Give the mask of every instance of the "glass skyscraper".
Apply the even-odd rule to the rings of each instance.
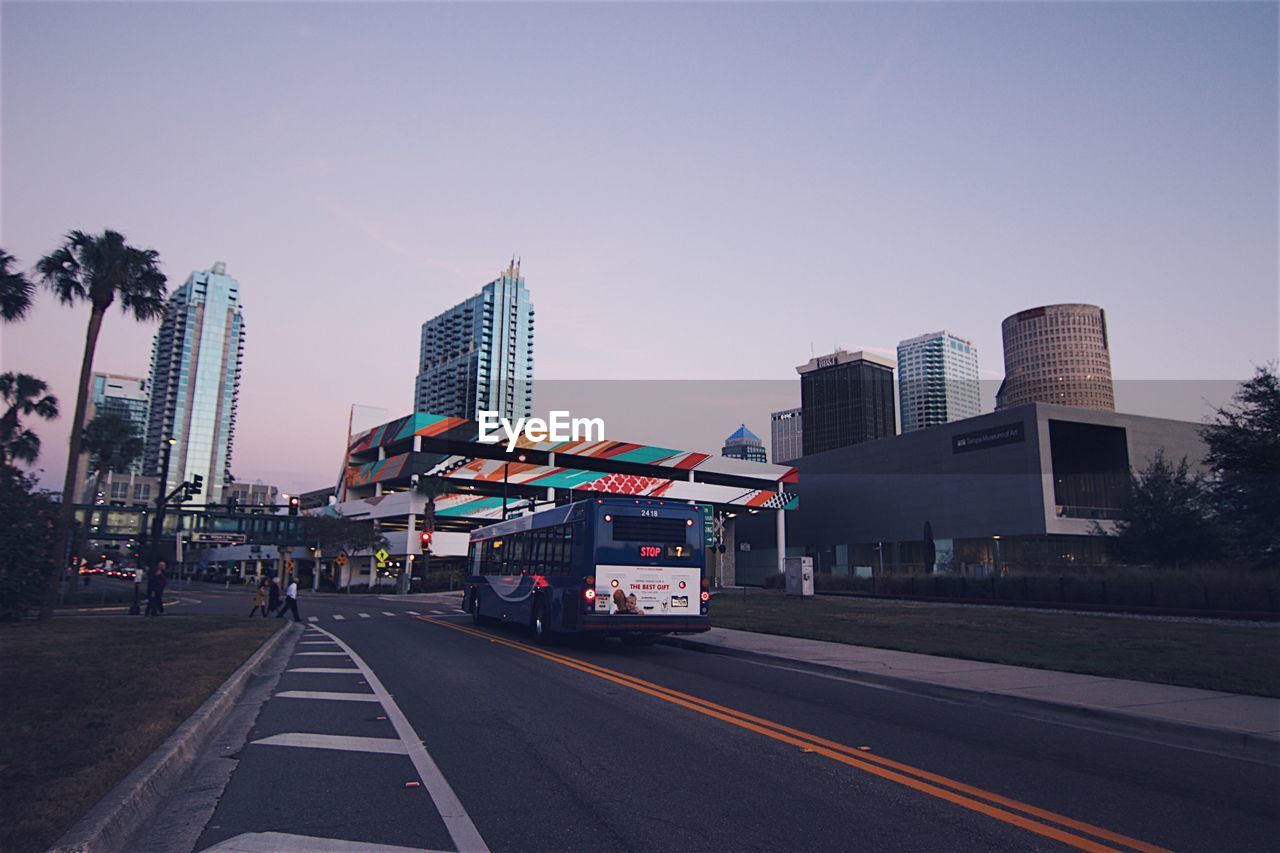
[[[897,354],[901,432],[905,433],[979,415],[981,410],[977,351],[972,342],[945,331],[939,331],[899,342]]]
[[[169,298],[166,313],[153,344],[150,389],[151,395],[145,463],[147,473],[158,475],[162,468],[167,439],[176,439],[170,457],[169,477],[163,487],[168,492],[197,473],[204,477],[204,498],[217,501],[229,476],[243,354],[244,328],[239,297],[239,283],[226,274],[224,262],[215,263],[210,270],[194,272]]]
[[[727,438],[721,452],[721,456],[763,463],[767,462],[767,454],[762,442],[752,431],[743,424]]]
[[[415,387],[414,410],[475,420],[479,411],[492,411],[509,418],[532,416],[534,309],[517,261],[513,259],[507,270],[472,297],[424,323],[421,328],[419,370]]]
[[[139,437],[146,439],[149,410],[149,399],[145,380],[141,378],[94,372],[91,379],[92,411],[87,421],[101,414],[115,414],[132,423]],[[139,474],[143,473],[143,461],[141,457],[123,473]]]
[[[896,435],[896,429],[893,360],[870,352],[838,350],[830,355],[818,356],[796,369],[801,378],[801,414],[802,456]]]

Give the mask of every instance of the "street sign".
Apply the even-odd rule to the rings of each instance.
[[[240,533],[197,532],[190,533],[190,540],[192,544],[215,544],[234,545],[245,544],[247,535]]]
[[[713,526],[714,522],[714,506],[709,504],[698,504],[702,514],[704,531],[705,543],[707,547],[711,547],[715,546],[716,534]]]
[[[386,562],[390,554],[383,548],[378,550],[375,554],[377,561],[377,568],[381,569],[386,568]]]

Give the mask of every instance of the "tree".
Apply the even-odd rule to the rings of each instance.
[[[94,495],[101,494],[104,474],[125,472],[141,457],[144,447],[142,438],[132,420],[113,412],[105,412],[96,416],[84,430],[83,448],[90,456],[90,463],[94,476]],[[100,512],[99,529],[105,528],[107,517],[105,500]]]
[[[33,464],[39,456],[40,438],[32,431],[23,427],[21,418],[33,415],[48,420],[58,417],[58,398],[46,393],[48,389],[45,382],[29,375],[10,373],[0,374],[0,404],[5,405],[5,412],[0,417],[0,467],[12,465],[15,460]]]
[[[1131,477],[1130,487],[1121,503],[1122,519],[1116,522],[1117,550],[1119,558],[1130,563],[1150,563],[1175,567],[1214,559],[1220,553],[1220,535],[1210,504],[1208,489],[1202,475],[1190,473],[1188,460],[1184,457],[1176,466],[1166,460],[1162,451],[1157,453],[1145,470]]]
[[[374,551],[387,546],[387,541],[371,521],[362,521],[339,515],[317,514],[302,517],[301,521],[304,537],[308,543],[315,542],[317,547],[316,558],[318,564],[324,552],[337,554],[361,551]]]
[[[34,480],[13,467],[0,466],[0,518],[5,520],[0,526],[0,620],[22,619],[30,607],[39,606],[52,547],[53,530],[57,513],[56,506],[50,499],[36,491]]]
[[[90,309],[74,413],[71,425],[67,467],[54,544],[55,553],[40,614],[41,619],[51,618],[71,526],[78,460],[80,456],[94,354],[105,313],[118,299],[124,312],[139,321],[150,321],[160,317],[165,308],[166,278],[158,268],[159,258],[156,250],[131,248],[119,232],[105,230],[101,235],[93,236],[77,230],[67,234],[64,244],[37,263],[36,272],[64,305],[88,302]]]
[[[1201,435],[1210,448],[1205,461],[1213,473],[1211,484],[1214,500],[1228,534],[1231,550],[1240,558],[1256,567],[1275,567],[1280,564],[1280,383],[1275,364],[1257,368],[1255,376],[1242,384],[1231,404],[1216,411],[1216,420],[1202,429]]]
[[[0,318],[9,322],[23,319],[31,307],[34,285],[19,271],[11,270],[11,265],[16,264],[16,259],[0,248]]]

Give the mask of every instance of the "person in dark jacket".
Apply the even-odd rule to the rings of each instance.
[[[148,601],[146,615],[155,616],[163,614],[163,596],[167,581],[165,573],[167,566],[166,561],[159,561],[148,579],[147,592]]]
[[[276,579],[272,577],[269,587],[267,612],[274,615],[281,605],[280,587]]]

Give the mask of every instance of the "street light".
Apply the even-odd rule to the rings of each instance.
[[[502,519],[506,521],[507,513],[508,489],[508,478],[509,460],[504,461],[503,472],[503,489],[502,512]],[[522,463],[527,460],[524,453],[518,455],[517,461]]]
[[[1000,566],[1001,562],[1000,555],[1000,545],[1001,535],[993,535],[992,538],[994,545],[994,564],[993,571],[994,575],[999,576],[1000,574]]]

